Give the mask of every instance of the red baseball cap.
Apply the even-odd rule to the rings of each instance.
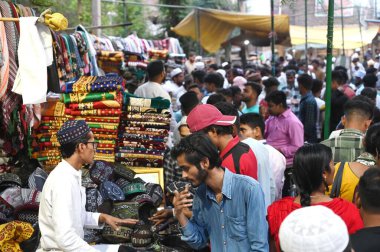
[[[200,104],[195,107],[189,114],[187,118],[187,123],[191,132],[193,133],[201,130],[211,125],[228,126],[233,125],[236,120],[236,116],[227,116],[222,114],[215,106],[208,104]]]

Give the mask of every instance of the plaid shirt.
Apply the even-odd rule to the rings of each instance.
[[[332,150],[334,162],[335,164],[339,162],[350,162],[356,159],[360,154],[364,152],[364,148],[363,143],[364,134],[360,131],[355,129],[345,129],[341,131],[339,136],[331,139],[327,139],[321,142],[323,144],[331,148]]]
[[[164,161],[163,165],[164,171],[164,180],[165,186],[166,186],[172,182],[180,181],[182,177],[182,171],[178,165],[176,160],[173,159],[170,153],[170,148],[167,148],[164,153]]]

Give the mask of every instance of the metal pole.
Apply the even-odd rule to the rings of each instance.
[[[341,20],[342,36],[342,44],[343,52],[343,56],[345,56],[345,49],[344,34],[344,25],[343,10],[343,0],[340,0],[341,14]]]
[[[201,20],[200,19],[200,9],[198,8],[195,9],[196,17],[195,22],[196,28],[195,26],[196,32],[196,38],[198,45],[198,55],[202,55],[203,54],[202,49],[201,43],[200,38],[201,40],[200,24]]]
[[[96,26],[101,26],[101,1],[99,0],[92,0],[92,26],[98,27]],[[100,36],[101,32],[100,30],[96,30],[95,33],[95,35]]]
[[[271,35],[272,33],[271,40],[271,47],[272,57],[271,61],[272,69],[272,76],[275,76],[275,36],[274,31],[275,33],[274,22],[274,0],[271,0]]]
[[[324,139],[327,139],[329,136],[330,125],[331,109],[331,85],[332,77],[331,79],[332,69],[332,58],[333,40],[334,18],[334,0],[329,0],[328,11],[328,20],[327,43],[327,56],[326,77],[326,81],[325,102],[326,102],[325,106],[325,111],[324,134]]]
[[[305,0],[305,59],[307,66],[308,64],[308,29],[307,25],[308,27],[307,12],[307,0]]]

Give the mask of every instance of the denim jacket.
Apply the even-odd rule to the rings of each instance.
[[[193,203],[193,216],[182,229],[182,239],[195,249],[199,249],[207,245],[209,239],[212,251],[269,251],[268,240],[268,228],[266,218],[266,211],[262,189],[257,181],[247,176],[234,174],[225,168],[222,191],[223,197],[222,201],[218,204],[216,200],[214,192],[204,184],[200,185],[195,195]]]

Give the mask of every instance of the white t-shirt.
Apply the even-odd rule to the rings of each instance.
[[[152,98],[161,97],[165,99],[171,100],[170,95],[165,91],[161,85],[161,84],[154,82],[150,82],[150,81],[143,84],[137,88],[134,94],[137,96],[145,98]]]

